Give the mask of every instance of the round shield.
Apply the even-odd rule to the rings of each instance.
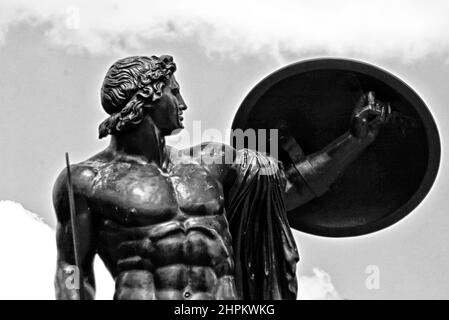
[[[246,97],[239,108],[232,125],[232,129],[280,129],[280,134],[293,136],[306,155],[317,152],[338,137],[348,131],[352,112],[362,93],[374,90],[377,100],[390,103],[394,116],[391,121],[383,126],[374,143],[367,147],[363,152],[343,173],[327,193],[288,213],[291,228],[317,235],[335,237],[355,236],[370,233],[390,226],[411,212],[427,195],[436,177],[440,159],[440,141],[436,125],[428,108],[414,90],[395,76],[377,67],[357,61],[338,59],[315,59],[296,63],[278,70],[261,81]],[[291,161],[286,152],[278,149],[277,156],[285,163]]]

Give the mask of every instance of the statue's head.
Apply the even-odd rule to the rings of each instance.
[[[174,76],[176,66],[171,56],[164,55],[159,57],[153,56],[149,57],[141,56],[130,57],[119,60],[112,65],[106,74],[101,91],[101,102],[104,109],[111,116],[99,125],[99,137],[102,138],[110,134],[116,134],[136,128],[146,117],[150,117],[163,135],[171,135],[175,130],[183,128],[181,112],[187,108],[179,92],[179,86]]]

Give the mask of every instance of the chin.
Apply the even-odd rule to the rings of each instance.
[[[166,136],[170,136],[175,135],[179,133],[180,133],[181,130],[185,128],[184,127],[182,124],[174,128],[170,129],[164,130],[163,135]]]

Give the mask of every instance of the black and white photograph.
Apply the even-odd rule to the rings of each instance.
[[[277,315],[269,300],[378,300],[449,300],[449,169],[447,165],[449,130],[449,1],[388,0],[284,0],[170,1],[0,0],[0,300],[177,300],[170,315],[208,317],[227,312],[236,315],[254,314]],[[189,308],[191,300],[246,300],[220,310],[205,302],[204,307]]]

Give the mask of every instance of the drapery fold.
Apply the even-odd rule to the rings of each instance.
[[[287,218],[283,196],[283,191],[285,187],[285,178],[280,162],[268,156],[249,149],[238,150],[234,166],[238,173],[236,180],[229,194],[230,199],[227,210],[234,251],[236,283],[238,293],[241,298],[252,300],[290,299],[296,299],[297,292],[296,265],[299,260],[298,252]]]

